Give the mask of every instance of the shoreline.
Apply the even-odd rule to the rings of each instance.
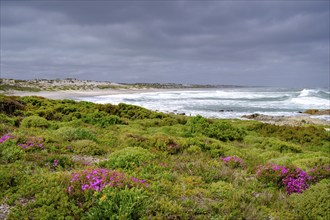
[[[70,90],[48,91],[41,91],[35,92],[23,91],[11,90],[4,92],[0,90],[0,94],[10,96],[38,96],[50,99],[58,100],[65,99],[70,99],[75,100],[75,98],[85,97],[104,96],[109,95],[132,94],[144,93],[155,92],[169,92],[174,91],[187,90],[186,88],[170,89],[146,88],[140,89],[134,88],[126,89],[104,89],[82,90]],[[291,116],[275,116],[264,114],[248,114],[235,119],[246,120],[253,120],[265,123],[283,126],[284,125],[294,126],[313,125],[319,125],[330,126],[330,121],[319,119],[321,118],[315,118],[315,116],[306,114]],[[196,90],[196,88],[191,88],[188,90]],[[175,112],[171,112],[175,114],[180,114]],[[167,113],[172,113],[170,112],[164,112]]]
[[[46,98],[58,100],[61,99],[72,99],[75,97],[89,97],[98,96],[113,95],[124,94],[145,93],[149,92],[170,91],[174,91],[174,89],[164,89],[146,88],[144,89],[105,89],[83,90],[71,90],[49,91],[44,91],[34,92],[22,91],[12,90],[4,92],[0,92],[0,94],[12,96],[40,96]]]

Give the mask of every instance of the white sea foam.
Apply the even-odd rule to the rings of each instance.
[[[257,113],[271,115],[282,115],[289,116],[298,114],[297,112],[312,108],[321,109],[330,109],[329,91],[325,90],[307,89],[299,90],[295,90],[268,88],[235,88],[233,89],[216,89],[168,91],[130,94],[124,94],[79,98],[79,100],[90,101],[98,103],[110,103],[114,104],[125,103],[142,106],[153,110],[157,110],[165,112],[174,112],[185,113],[189,115],[201,115],[206,117],[227,118],[238,118],[246,114]]]
[[[298,97],[301,97],[312,96],[318,93],[319,91],[320,93],[320,90],[310,89],[303,89],[300,93]]]

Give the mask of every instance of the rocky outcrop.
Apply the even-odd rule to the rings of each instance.
[[[253,114],[249,115],[245,115],[241,117],[262,122],[271,124],[280,125],[296,126],[300,126],[308,124],[328,125],[330,125],[330,122],[318,119],[307,117],[309,116],[292,116],[288,117],[284,116],[272,116],[260,114]]]
[[[313,109],[309,109],[305,111],[302,113],[313,115],[330,115],[330,109],[324,110]]]

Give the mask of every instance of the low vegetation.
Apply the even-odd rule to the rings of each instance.
[[[139,107],[124,104],[114,105],[108,104],[104,105],[68,100],[51,100],[39,97],[20,97],[0,96],[0,204],[10,209],[7,219],[326,219],[330,214],[330,165],[329,132],[322,127],[308,126],[300,127],[278,126],[251,121],[207,119],[200,116],[191,117],[155,112]]]

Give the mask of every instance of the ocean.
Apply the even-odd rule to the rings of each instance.
[[[136,105],[144,107],[148,109],[164,112],[184,113],[187,115],[201,115],[205,117],[222,118],[240,118],[241,116],[256,113],[277,116],[289,116],[300,115],[304,110],[311,109],[330,109],[330,92],[326,89],[290,89],[262,87],[236,87],[234,88],[200,89],[190,89],[152,92],[128,94],[109,95],[89,97],[80,97],[75,100],[90,101],[96,103],[108,103],[115,104],[124,103]],[[311,116],[316,118],[320,118],[324,120],[330,121],[330,116]]]

